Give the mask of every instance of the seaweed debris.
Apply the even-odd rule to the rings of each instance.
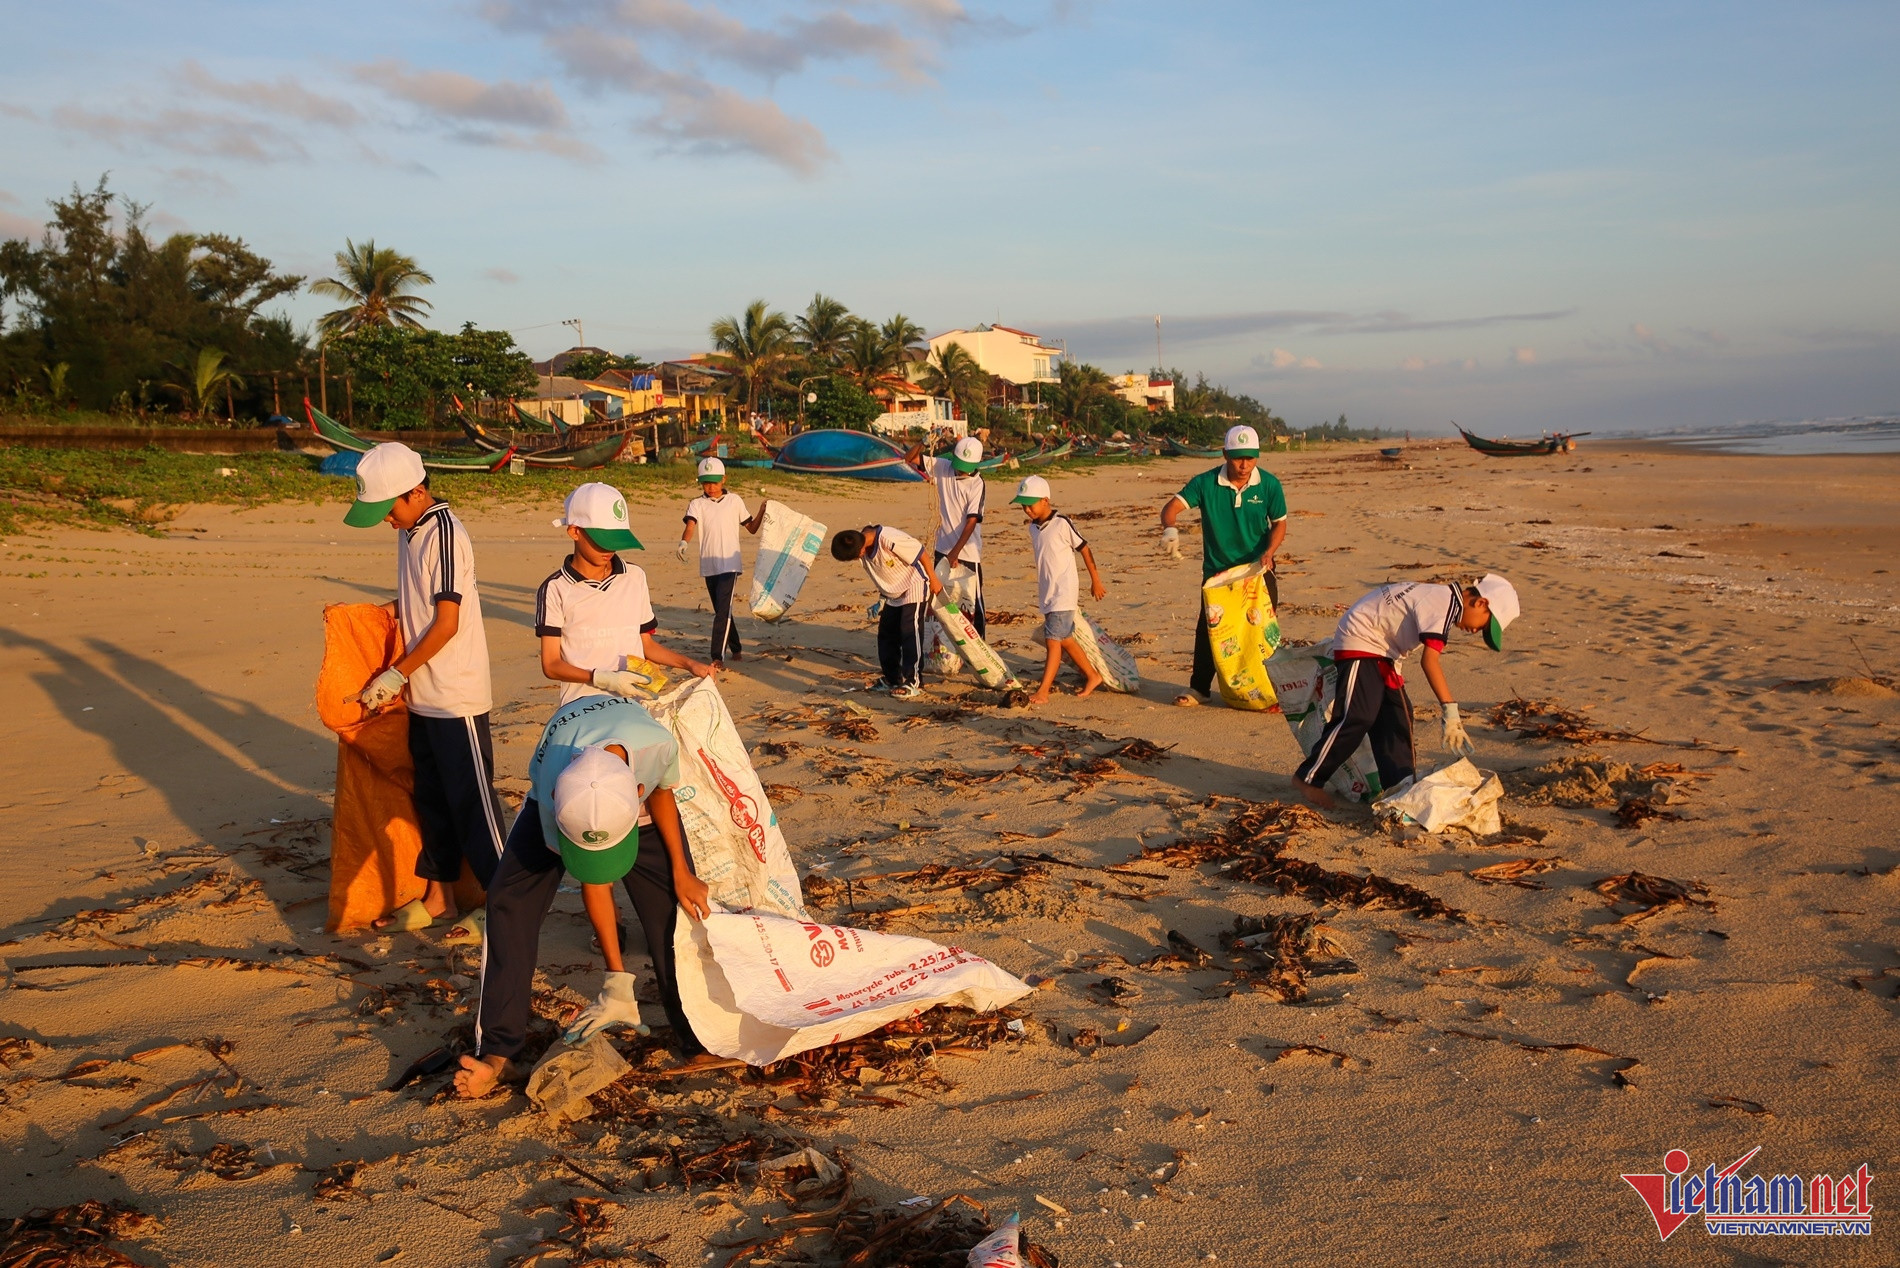
[[[111,1245],[115,1240],[153,1235],[162,1225],[160,1221],[123,1202],[91,1200],[51,1210],[40,1208],[11,1220],[0,1234],[0,1268],[140,1268],[140,1263]]]
[[[1716,909],[1713,902],[1698,896],[1707,894],[1707,887],[1698,882],[1682,882],[1638,872],[1632,872],[1604,878],[1593,886],[1613,908],[1619,905],[1633,905],[1636,910],[1622,916],[1621,923],[1630,924],[1669,910],[1698,906],[1712,911]]]
[[[1686,741],[1656,739],[1640,733],[1598,726],[1585,714],[1550,700],[1534,700],[1514,696],[1494,706],[1486,715],[1491,725],[1535,739],[1560,741],[1580,745],[1607,743],[1639,743],[1738,754],[1742,750],[1714,745],[1697,739]]]
[[[1257,991],[1275,995],[1283,1003],[1300,1003],[1308,998],[1307,974],[1353,973],[1359,971],[1316,912],[1248,917],[1236,917],[1232,931],[1222,934],[1222,945],[1245,966],[1236,976]]]
[[[1308,807],[1275,802],[1244,802],[1215,835],[1144,847],[1141,857],[1181,869],[1216,862],[1225,877],[1273,887],[1292,896],[1342,903],[1357,908],[1403,910],[1463,923],[1466,915],[1419,888],[1369,872],[1364,875],[1334,871],[1285,853],[1302,832],[1333,826],[1326,818]]]

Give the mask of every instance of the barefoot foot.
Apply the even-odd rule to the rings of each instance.
[[[500,1080],[504,1070],[509,1063],[506,1058],[495,1056],[479,1058],[465,1055],[459,1058],[460,1070],[454,1075],[454,1086],[458,1096],[465,1099],[478,1099],[492,1092]]]
[[[1078,692],[1078,698],[1087,697],[1104,684],[1104,679],[1098,675],[1088,680]]]
[[[1304,800],[1315,807],[1325,810],[1337,809],[1336,799],[1322,787],[1318,787],[1295,780],[1294,785]]]

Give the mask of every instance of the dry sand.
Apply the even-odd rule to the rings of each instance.
[[[1900,1253],[1879,1185],[1874,1238],[1719,1241],[1689,1227],[1664,1246],[1621,1171],[1653,1172],[1669,1147],[1718,1166],[1761,1144],[1765,1173],[1890,1171],[1894,1146],[1900,754],[1897,458],[1721,457],[1644,447],[1506,462],[1421,444],[1400,467],[1359,451],[1278,458],[1294,512],[1283,578],[1288,633],[1321,638],[1338,607],[1385,579],[1504,571],[1524,598],[1504,656],[1461,641],[1447,663],[1485,766],[1513,773],[1572,758],[1686,767],[1664,816],[1624,829],[1608,805],[1642,784],[1614,764],[1509,778],[1513,842],[1392,841],[1355,808],[1287,836],[1287,866],[1172,866],[1141,851],[1220,831],[1240,802],[1285,799],[1296,749],[1280,717],[1169,705],[1186,678],[1198,564],[1154,555],[1154,508],[1202,464],[1177,459],[1054,476],[1058,503],[1089,532],[1111,588],[1097,615],[1143,659],[1143,697],[1062,697],[1041,712],[953,706],[968,683],[937,684],[915,705],[866,695],[876,736],[836,739],[819,729],[875,659],[862,574],[824,560],[786,625],[741,622],[750,656],[724,687],[748,740],[785,746],[759,762],[795,851],[830,916],[963,944],[1047,985],[1023,1001],[1024,1039],[855,1082],[809,1105],[751,1077],[633,1085],[595,1120],[554,1130],[517,1095],[469,1105],[378,1089],[466,1018],[474,959],[413,935],[333,937],[320,931],[334,743],[311,708],[323,603],[388,597],[391,535],[343,528],[338,507],[186,511],[166,540],[72,530],[4,543],[0,743],[0,1102],[1,1216],[95,1197],[124,1199],[165,1222],[124,1244],[148,1263],[508,1263],[560,1228],[570,1198],[611,1196],[596,1249],[646,1247],[647,1263],[701,1264],[784,1208],[748,1173],[682,1190],[667,1150],[749,1132],[805,1140],[849,1162],[867,1202],[965,1193],[1025,1224],[1066,1265],[1437,1263],[1895,1263]],[[516,795],[553,693],[538,677],[531,632],[534,589],[561,554],[548,508],[468,511],[488,617],[502,786]],[[679,499],[634,507],[663,627],[676,646],[697,647],[710,623],[698,576],[669,559]],[[782,498],[834,526],[886,519],[921,534],[932,519],[928,490],[772,479]],[[1319,912],[1304,1002],[1221,948],[1236,919]],[[1485,722],[1488,706],[1517,694],[1587,711],[1597,725],[1704,747],[1522,740]],[[576,894],[561,894],[541,944],[548,1006],[593,993],[597,979]],[[995,484],[987,536],[991,607],[1034,611],[1026,534]],[[1275,875],[1333,885],[1324,873],[1375,874],[1438,899],[1452,918],[1280,892]],[[1594,886],[1631,871],[1683,882],[1690,900],[1633,921]],[[1171,748],[1163,759],[1065,775],[1133,737]],[[997,627],[998,645],[1025,672],[1041,661],[1028,622]],[[871,880],[931,864],[992,866],[987,873]]]

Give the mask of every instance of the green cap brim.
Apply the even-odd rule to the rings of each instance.
[[[1027,506],[1031,506],[1045,499],[1041,496],[1024,495],[1020,495],[1012,499],[1013,504]]]
[[[353,527],[373,527],[382,522],[388,515],[396,499],[376,501],[357,500],[347,512],[343,519],[346,525]]]
[[[1503,628],[1497,617],[1493,614],[1490,618],[1484,633],[1484,639],[1487,645],[1494,651],[1502,651],[1502,644]]]
[[[704,484],[725,482],[726,477],[723,473],[718,475],[708,474],[698,476],[698,482]]]
[[[619,843],[604,849],[591,849],[578,846],[562,834],[557,833],[564,867],[570,875],[583,884],[607,884],[620,880],[632,870],[637,857],[638,827]]]
[[[1258,448],[1251,449],[1224,450],[1223,455],[1227,458],[1257,458],[1260,452]]]
[[[631,531],[622,529],[609,529],[583,528],[582,531],[591,543],[600,549],[608,551],[643,549],[642,545]]]
[[[960,473],[967,474],[975,472],[980,467],[980,460],[976,462],[968,462],[952,456],[951,461],[953,469]]]

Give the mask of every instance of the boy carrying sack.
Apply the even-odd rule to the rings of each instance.
[[[749,517],[743,499],[725,489],[725,465],[718,457],[709,457],[698,463],[697,474],[701,494],[690,501],[684,516],[684,527],[675,555],[684,564],[689,543],[698,533],[700,572],[707,589],[713,611],[710,659],[715,668],[722,668],[728,654],[735,662],[742,659],[741,643],[731,613],[732,595],[743,566],[740,528],[757,535],[765,509]]]
[[[1441,739],[1447,750],[1468,754],[1473,749],[1441,665],[1441,655],[1454,629],[1481,633],[1488,648],[1501,652],[1503,631],[1519,614],[1519,601],[1511,582],[1496,574],[1489,574],[1468,586],[1407,582],[1386,584],[1364,596],[1343,614],[1335,633],[1333,656],[1340,679],[1326,729],[1294,774],[1295,786],[1308,802],[1330,810],[1336,803],[1324,786],[1341,764],[1368,738],[1383,788],[1390,790],[1416,773],[1411,706],[1399,668],[1409,652],[1422,646],[1421,668],[1441,707]]]
[[[464,864],[486,890],[503,849],[502,813],[493,789],[493,761],[489,714],[492,705],[489,662],[470,538],[447,504],[429,493],[427,473],[418,455],[401,443],[385,443],[365,452],[357,467],[358,498],[343,518],[352,528],[388,523],[397,533],[397,598],[389,608],[398,620],[404,651],[396,663],[373,678],[356,697],[367,713],[378,712],[406,694],[409,713],[408,744],[415,768],[413,799],[422,841],[415,873],[427,882],[424,895],[376,922],[376,927],[415,931],[457,913],[452,887]],[[456,941],[479,941],[481,916],[476,912],[450,935]]]
[[[1047,651],[1041,686],[1026,702],[1030,707],[1048,702],[1065,651],[1086,681],[1077,695],[1086,697],[1103,684],[1104,679],[1089,661],[1075,637],[1079,592],[1075,553],[1079,551],[1091,577],[1091,596],[1100,601],[1106,593],[1090,548],[1069,518],[1056,513],[1050,501],[1050,486],[1045,478],[1031,475],[1022,479],[1013,503],[1022,507],[1028,520],[1032,551],[1036,560],[1039,609],[1044,619],[1043,635]]]

